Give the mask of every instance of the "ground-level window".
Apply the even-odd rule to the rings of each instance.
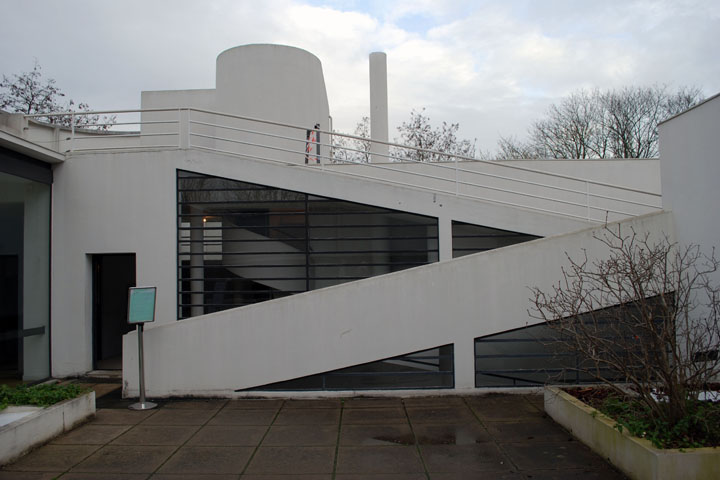
[[[297,391],[328,390],[352,390],[450,388],[454,388],[454,349],[452,344],[438,347],[346,368],[249,389],[253,391]]]

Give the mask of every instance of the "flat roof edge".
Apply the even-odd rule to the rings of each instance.
[[[59,153],[41,146],[5,131],[0,130],[0,145],[9,149],[28,156],[35,159],[51,164],[58,164],[65,161],[65,155]]]

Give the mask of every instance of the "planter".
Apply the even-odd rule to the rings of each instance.
[[[70,430],[90,417],[95,414],[95,393],[91,391],[73,399],[66,400],[45,408],[31,407],[8,407],[7,411],[0,414],[18,417],[17,419],[0,427],[0,465],[6,464],[23,455],[33,448],[48,441],[58,435]]]
[[[632,479],[643,480],[706,479],[720,479],[720,448],[678,449],[659,449],[654,447],[650,441],[632,436],[624,429],[622,433],[614,427],[616,422],[569,394],[556,387],[546,387],[544,394],[544,409],[551,417],[594,451],[605,458]]]

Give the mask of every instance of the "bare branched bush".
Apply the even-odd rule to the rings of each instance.
[[[609,256],[599,260],[588,260],[587,251],[579,261],[568,256],[569,267],[562,269],[562,279],[547,293],[533,287],[533,317],[541,319],[556,333],[560,350],[577,355],[580,359],[577,369],[622,393],[627,383],[636,391],[641,402],[646,405],[655,417],[672,425],[685,415],[688,399],[695,398],[720,372],[718,353],[720,341],[718,286],[712,283],[712,277],[720,265],[714,254],[704,255],[698,246],[681,247],[667,240],[653,241],[648,234],[625,233],[618,227],[606,227],[603,234],[594,237],[608,248]]]

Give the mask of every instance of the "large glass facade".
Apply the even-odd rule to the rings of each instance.
[[[50,289],[50,245],[51,177],[50,168],[39,167],[34,163],[13,152],[0,151],[0,377],[21,379],[28,381],[47,378],[50,374],[50,321],[49,297]],[[43,181],[33,180],[36,175]]]
[[[422,265],[438,260],[438,230],[436,218],[317,196],[299,192],[183,171],[178,171],[178,318],[185,318],[273,299]]]

